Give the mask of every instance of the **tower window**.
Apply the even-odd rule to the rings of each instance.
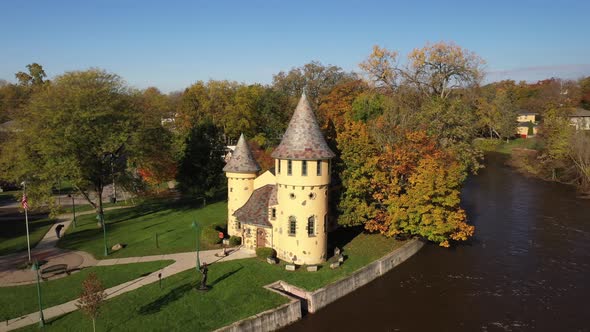
[[[281,172],[281,160],[277,160],[278,164],[278,174],[282,173]]]
[[[319,159],[317,162],[317,176],[321,176],[321,162]]]
[[[292,175],[292,161],[290,160],[288,160],[288,166],[287,175],[290,175],[288,176]]]
[[[291,236],[295,236],[296,234],[296,219],[294,216],[290,216],[289,219],[289,235]]]
[[[315,220],[314,216],[312,216],[308,218],[308,224],[307,226],[308,236],[314,236],[315,234]]]
[[[304,160],[302,162],[302,176],[307,176],[307,162],[308,161]]]
[[[274,219],[276,218],[276,208],[272,208],[271,211],[271,218]]]

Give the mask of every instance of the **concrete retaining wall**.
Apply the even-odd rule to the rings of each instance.
[[[313,313],[342,297],[367,284],[378,277],[386,273],[413,255],[423,247],[424,243],[418,239],[414,239],[405,244],[401,247],[384,257],[358,270],[348,277],[330,284],[313,292],[307,292],[302,296],[301,292],[296,292],[297,296],[306,298],[309,312]],[[283,288],[287,291],[294,286],[282,284]]]
[[[340,298],[350,293],[389,271],[419,251],[424,244],[421,240],[413,239],[391,253],[372,263],[360,269],[344,279],[337,281],[315,291],[310,292],[282,281],[265,286],[265,288],[291,298],[290,302],[281,306],[247,318],[217,330],[216,332],[273,331],[299,320],[302,316],[302,305],[307,307],[307,311],[313,313]],[[287,295],[291,293],[294,297]]]
[[[291,302],[280,306],[280,307],[265,311],[216,330],[216,332],[245,332],[274,331],[293,323],[302,317],[300,300],[291,298]]]

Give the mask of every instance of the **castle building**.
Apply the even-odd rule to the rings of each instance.
[[[260,167],[254,159],[243,134],[240,138],[232,156],[224,168],[228,181],[228,232],[230,236],[239,236],[246,248],[270,247],[276,250],[278,258],[290,262],[310,265],[325,262],[327,253],[328,205],[328,192],[331,175],[330,161],[335,155],[328,146],[321,132],[315,116],[304,93],[298,103],[291,120],[280,144],[271,155],[275,160],[274,172],[268,170],[259,176]]]

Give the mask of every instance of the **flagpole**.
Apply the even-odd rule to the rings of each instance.
[[[31,258],[30,239],[29,235],[28,214],[28,203],[26,197],[26,182],[23,182],[23,199],[21,203],[22,204],[25,211],[26,231],[27,235],[27,239],[28,257],[29,262],[31,262]]]

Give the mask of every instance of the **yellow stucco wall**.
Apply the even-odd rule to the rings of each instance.
[[[528,133],[528,127],[523,126],[519,126],[518,128],[517,126],[517,134],[520,135],[525,135],[529,136]],[[533,127],[533,135],[537,135],[538,129],[537,127]]]
[[[228,179],[228,234],[231,236],[241,236],[241,231],[238,227],[236,219],[233,215],[234,212],[245,204],[254,190],[254,181],[256,177],[256,173],[235,173],[227,172],[226,175]]]
[[[517,120],[517,122],[536,122],[536,115],[534,114],[521,114],[523,115],[518,115]]]
[[[254,188],[255,190],[262,187],[266,185],[273,184],[273,186],[276,182],[275,176],[269,171],[266,171],[255,179],[254,184]]]
[[[321,161],[321,175],[317,176],[317,161],[307,161],[307,176],[302,175],[302,160],[292,160],[292,173],[288,176],[288,160],[276,161],[277,202],[278,201],[276,220],[270,220],[273,227],[273,246],[280,259],[298,264],[318,264],[326,261],[327,247],[327,234],[326,225],[328,210],[328,186],[330,182],[329,167],[329,161],[325,160]],[[296,221],[296,231],[294,235],[289,233],[289,217],[294,217]],[[314,231],[312,235],[308,234],[308,221],[309,217],[314,217]],[[278,165],[279,161],[281,163],[280,171]]]

